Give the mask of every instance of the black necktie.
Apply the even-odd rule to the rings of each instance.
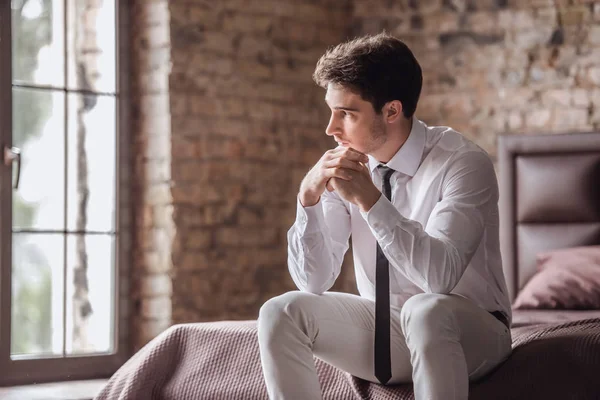
[[[374,351],[374,372],[375,376],[382,384],[386,384],[391,377],[390,329],[390,301],[389,278],[389,263],[378,242],[377,245],[376,261],[375,308],[375,328]],[[390,178],[394,170],[384,166],[378,166],[383,175],[383,181],[382,190],[387,199],[391,199],[391,189]]]

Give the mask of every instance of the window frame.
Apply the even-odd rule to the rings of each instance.
[[[129,70],[130,32],[129,23],[130,11],[128,1],[115,0],[116,24],[116,131],[116,188],[116,234],[115,247],[113,339],[114,354],[69,355],[53,357],[12,360],[10,353],[11,319],[12,219],[12,178],[13,168],[5,166],[3,153],[0,174],[0,386],[16,385],[79,379],[104,378],[110,376],[130,357],[131,345],[129,338],[129,298],[130,284],[129,269],[132,264],[131,238],[132,234],[131,180],[130,135],[130,93]],[[12,97],[11,0],[0,2],[0,151],[4,152],[4,146],[10,147],[12,143]]]

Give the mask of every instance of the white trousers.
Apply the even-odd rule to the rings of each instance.
[[[269,397],[273,400],[288,399],[312,400],[322,398],[313,356],[355,376],[371,382],[378,382],[374,375],[374,321],[375,305],[373,301],[355,295],[333,292],[317,295],[305,292],[293,291],[271,299],[261,307],[258,322],[258,335],[262,367]],[[432,399],[456,400],[468,398],[469,381],[480,379],[510,355],[512,345],[510,330],[496,318],[467,299],[458,295],[420,294],[412,297],[400,308],[391,306],[391,354],[392,376],[388,384],[414,382],[415,400]]]

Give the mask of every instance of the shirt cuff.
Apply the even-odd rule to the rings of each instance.
[[[321,199],[313,206],[305,207],[302,205],[299,199],[297,199],[297,206],[296,223],[298,227],[303,234],[308,234],[320,231],[321,222],[324,221],[324,217]]]
[[[397,223],[399,212],[389,200],[385,196],[381,195],[379,199],[371,208],[368,212],[360,211],[369,226],[375,238],[380,244],[384,244],[393,239],[393,230]]]

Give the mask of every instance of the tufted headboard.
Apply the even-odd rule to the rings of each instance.
[[[574,133],[570,134],[523,136],[500,136],[498,142],[498,157],[500,196],[500,235],[504,272],[511,301],[515,299],[517,293],[535,273],[535,258],[539,251],[584,245],[600,244],[600,133]]]

